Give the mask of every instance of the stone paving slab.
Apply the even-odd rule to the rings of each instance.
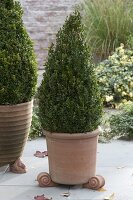
[[[107,166],[113,167],[114,166],[118,167],[122,166],[133,167],[133,157],[132,153],[133,149],[133,141],[126,141],[120,140],[116,140],[109,143],[100,143],[98,144],[98,148],[97,153],[98,151],[97,158],[97,165],[102,167]]]
[[[49,198],[53,197],[52,200],[66,200],[66,198],[60,195],[63,194],[61,193],[68,192],[68,187],[61,187],[61,186],[57,188],[41,188],[33,186],[20,186],[12,185],[10,186],[0,186],[0,200],[34,200],[34,196],[45,194],[45,196]]]
[[[44,171],[47,172],[48,172],[48,169],[47,158],[28,158],[26,162],[26,158],[23,160],[26,165],[28,169],[27,173],[23,174],[14,174],[10,172],[6,172],[5,174],[1,174],[0,182],[0,186],[3,185],[15,185],[13,184],[20,186],[18,185],[36,186],[38,184],[36,180],[39,173]]]
[[[104,191],[95,191],[83,188],[80,185],[76,186],[65,186],[59,185],[58,187],[48,188],[43,188],[39,187],[36,180],[37,176],[40,172],[48,172],[48,157],[40,158],[35,157],[34,154],[37,150],[42,151],[46,150],[46,143],[45,138],[40,138],[36,140],[28,141],[24,150],[22,161],[27,165],[28,171],[26,174],[19,174],[19,175],[8,172],[4,173],[5,168],[0,168],[0,200],[33,200],[35,196],[44,194],[46,196],[50,198],[52,197],[52,200],[85,200],[104,200],[106,196],[108,198],[111,194],[115,194],[111,200],[133,200],[133,158],[132,153],[133,145],[133,141],[130,142],[126,141],[112,141],[111,143],[101,144],[103,143],[98,144],[97,164],[97,168],[96,173],[101,175],[106,179],[106,184],[104,187]],[[60,196],[65,192],[69,192],[71,196],[67,197]]]
[[[80,186],[75,186],[70,188],[70,200],[104,200],[106,196],[107,197],[108,197],[112,194],[114,194],[114,198],[110,200],[132,200],[133,198],[133,177],[132,172],[133,174],[133,169],[131,168],[123,168],[119,169],[114,167],[104,167],[102,168],[97,168],[97,172],[98,172],[102,175],[103,175],[106,181],[106,183],[104,187],[102,188],[106,191],[96,191],[85,189]]]

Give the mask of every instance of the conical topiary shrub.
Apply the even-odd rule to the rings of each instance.
[[[33,47],[32,43],[27,33],[23,24],[22,17],[23,12],[19,2],[14,0],[0,0],[0,105],[10,104],[14,104],[23,103],[31,100],[35,92],[35,88],[37,79],[35,56],[34,57]]]
[[[37,67],[32,43],[27,33],[23,24],[22,17],[23,12],[21,6],[19,2],[14,0],[0,0],[0,166],[7,164],[12,164],[21,156],[24,145],[26,141],[30,126],[31,122],[32,110],[32,99],[35,92],[36,85],[37,81]],[[18,168],[14,169],[15,172],[24,172],[25,170],[24,166],[19,160],[16,164]],[[13,164],[11,168],[13,169]],[[20,169],[18,169],[20,165]]]
[[[96,162],[97,142],[98,130],[97,128],[100,122],[102,110],[102,106],[100,97],[94,72],[94,67],[91,61],[91,57],[84,41],[84,35],[83,26],[81,22],[80,12],[76,11],[66,19],[65,23],[58,33],[57,32],[56,45],[52,44],[49,50],[48,59],[46,63],[45,71],[42,83],[39,90],[39,109],[42,126],[45,131],[48,151],[49,167],[50,176],[48,173],[40,173],[37,178],[40,186],[54,186],[55,183],[71,185],[78,184],[83,184],[86,188],[98,189],[104,185],[104,179],[100,176],[95,176]]]
[[[48,59],[45,65],[45,71],[42,83],[40,87],[39,95],[39,99],[40,115],[43,128],[50,131],[57,132],[66,132],[73,133],[90,131],[95,130],[98,126],[100,122],[102,106],[101,108],[101,102],[97,86],[96,79],[94,72],[94,67],[91,61],[90,55],[84,40],[83,26],[81,23],[81,17],[78,11],[73,14],[70,17],[66,19],[65,23],[62,27],[57,34],[56,41],[56,45],[52,44],[49,50]]]

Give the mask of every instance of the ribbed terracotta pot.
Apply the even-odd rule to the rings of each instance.
[[[61,184],[73,185],[78,184],[82,184],[87,183],[90,178],[95,176],[96,170],[96,163],[97,147],[97,143],[99,131],[95,130],[96,131],[85,133],[78,133],[74,134],[64,133],[52,133],[45,131],[46,135],[47,147],[48,151],[49,167],[49,173],[51,178],[53,182]]]
[[[15,105],[1,105],[0,108],[0,166],[7,165],[5,164],[10,164],[14,162],[20,157],[21,157],[25,144],[27,140],[28,135],[30,128],[32,117],[32,113],[33,101]]]

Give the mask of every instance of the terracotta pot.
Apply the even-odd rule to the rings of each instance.
[[[94,130],[96,131],[85,133],[78,133],[74,134],[64,133],[52,133],[45,131],[48,151],[49,167],[49,173],[51,178],[53,182],[61,184],[73,185],[78,184],[82,184],[87,183],[90,178],[95,176],[96,166],[96,165],[97,143],[99,130]]]
[[[23,149],[27,140],[28,135],[31,123],[32,117],[32,113],[33,101],[32,101],[24,103],[15,105],[1,105],[0,108],[0,166],[13,163],[14,162],[22,155]]]

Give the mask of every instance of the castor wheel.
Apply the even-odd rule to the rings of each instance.
[[[97,190],[104,186],[105,184],[105,180],[102,176],[98,175],[95,176],[90,178],[88,182],[84,184],[83,183],[83,187],[90,189]]]
[[[57,184],[53,182],[49,174],[45,172],[41,172],[37,177],[37,181],[38,181],[40,187],[53,187],[57,185]]]

